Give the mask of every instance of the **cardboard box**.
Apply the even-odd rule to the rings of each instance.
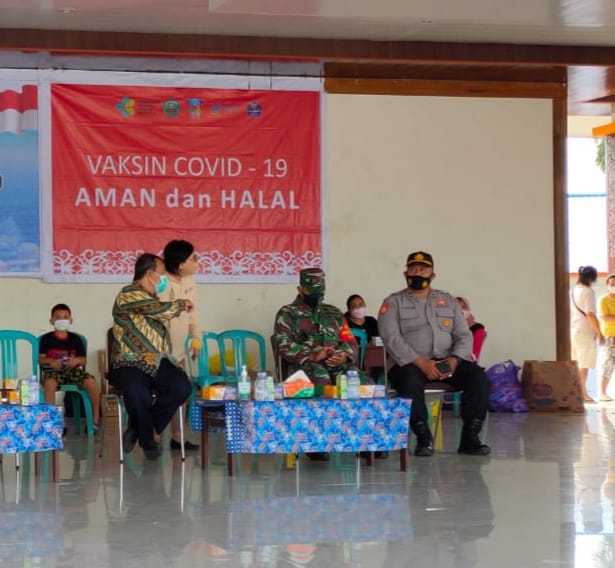
[[[385,396],[385,385],[360,385],[360,398],[381,398]]]
[[[6,390],[14,390],[18,389],[18,383],[19,379],[15,378],[10,378],[12,379],[4,379],[3,384],[3,388]]]
[[[204,400],[237,400],[237,388],[224,385],[212,385],[203,388],[202,392]]]

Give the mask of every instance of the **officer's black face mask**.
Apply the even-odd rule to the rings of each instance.
[[[419,291],[425,289],[429,286],[432,277],[427,277],[416,275],[406,276],[407,283],[410,288],[414,290]]]
[[[305,303],[312,308],[315,308],[320,302],[324,296],[324,294],[320,292],[308,294],[302,294],[302,298]]]

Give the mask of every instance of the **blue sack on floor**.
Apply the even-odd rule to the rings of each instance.
[[[521,383],[518,378],[518,373],[520,369],[513,361],[509,360],[504,362],[493,365],[486,370],[486,374],[491,384],[491,391],[489,403],[489,410],[493,412],[529,412],[528,404],[522,393]]]

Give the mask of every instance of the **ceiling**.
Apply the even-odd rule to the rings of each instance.
[[[75,30],[105,32],[132,32],[261,37],[360,40],[387,42],[443,42],[529,44],[536,46],[565,46],[615,48],[615,0],[294,0],[0,0],[0,28],[48,30]],[[610,114],[610,96],[615,94],[615,56],[605,64],[604,57],[594,65],[590,59],[581,65],[562,63],[569,69],[570,107],[584,114]],[[589,105],[578,104],[606,97],[606,103]]]

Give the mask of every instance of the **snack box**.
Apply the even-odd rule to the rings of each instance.
[[[338,394],[337,387],[336,385],[324,385],[323,394],[324,398],[338,398]]]
[[[19,385],[18,384],[19,379],[15,378],[10,378],[12,379],[4,379],[3,384],[3,389],[8,390],[14,390],[18,389]]]
[[[284,393],[283,388],[281,384],[275,384],[274,387],[274,400],[282,400],[284,397]]]
[[[203,388],[202,395],[204,400],[237,400],[237,388],[224,385],[212,385]]]
[[[385,391],[385,385],[360,385],[360,398],[378,398],[385,397],[386,392]]]
[[[19,405],[21,402],[20,391],[18,390],[8,390],[8,404],[12,404]]]

